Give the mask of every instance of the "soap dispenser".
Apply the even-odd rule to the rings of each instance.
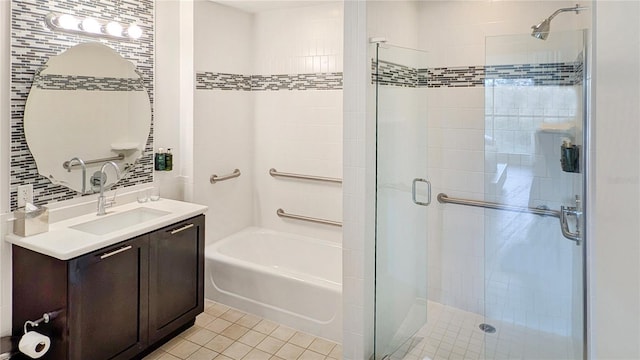
[[[575,173],[579,173],[579,146],[572,144],[570,139],[564,138],[561,147],[561,159],[560,159],[562,170],[566,172]]]
[[[165,155],[164,150],[163,148],[159,148],[157,153],[155,155],[155,170],[160,171],[164,171],[166,168]]]

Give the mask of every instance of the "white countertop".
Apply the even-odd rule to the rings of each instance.
[[[208,206],[167,199],[143,203],[133,202],[107,209],[107,214],[103,216],[97,216],[95,212],[75,217],[50,224],[48,232],[26,237],[21,237],[11,233],[5,237],[6,242],[43,254],[62,260],[66,260],[86,254],[91,252],[181,221],[203,213],[207,211]],[[76,225],[94,220],[100,219],[140,207],[166,211],[168,214],[114,231],[104,235],[96,235],[70,228]]]

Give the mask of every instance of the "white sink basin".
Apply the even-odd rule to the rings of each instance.
[[[121,230],[130,226],[139,224],[162,216],[170,214],[170,212],[149,208],[142,207],[110,215],[94,220],[72,226],[70,228],[92,234],[97,235],[104,235],[117,230]]]

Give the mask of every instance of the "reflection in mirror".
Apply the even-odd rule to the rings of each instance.
[[[93,175],[105,161],[115,161],[123,171],[123,179],[142,156],[149,136],[151,121],[151,107],[148,93],[143,84],[142,78],[133,65],[108,46],[98,43],[90,42],[77,45],[57,56],[52,57],[36,74],[26,103],[24,119],[25,136],[30,150],[36,162],[39,173],[54,183],[65,186],[82,193],[93,193],[100,186]],[[117,175],[111,169],[106,172],[106,187],[113,186],[117,181]]]

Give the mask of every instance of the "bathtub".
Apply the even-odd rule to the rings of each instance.
[[[261,228],[250,227],[205,247],[205,297],[305,332],[337,342],[342,342],[342,253],[340,244],[303,236],[278,232]]]

